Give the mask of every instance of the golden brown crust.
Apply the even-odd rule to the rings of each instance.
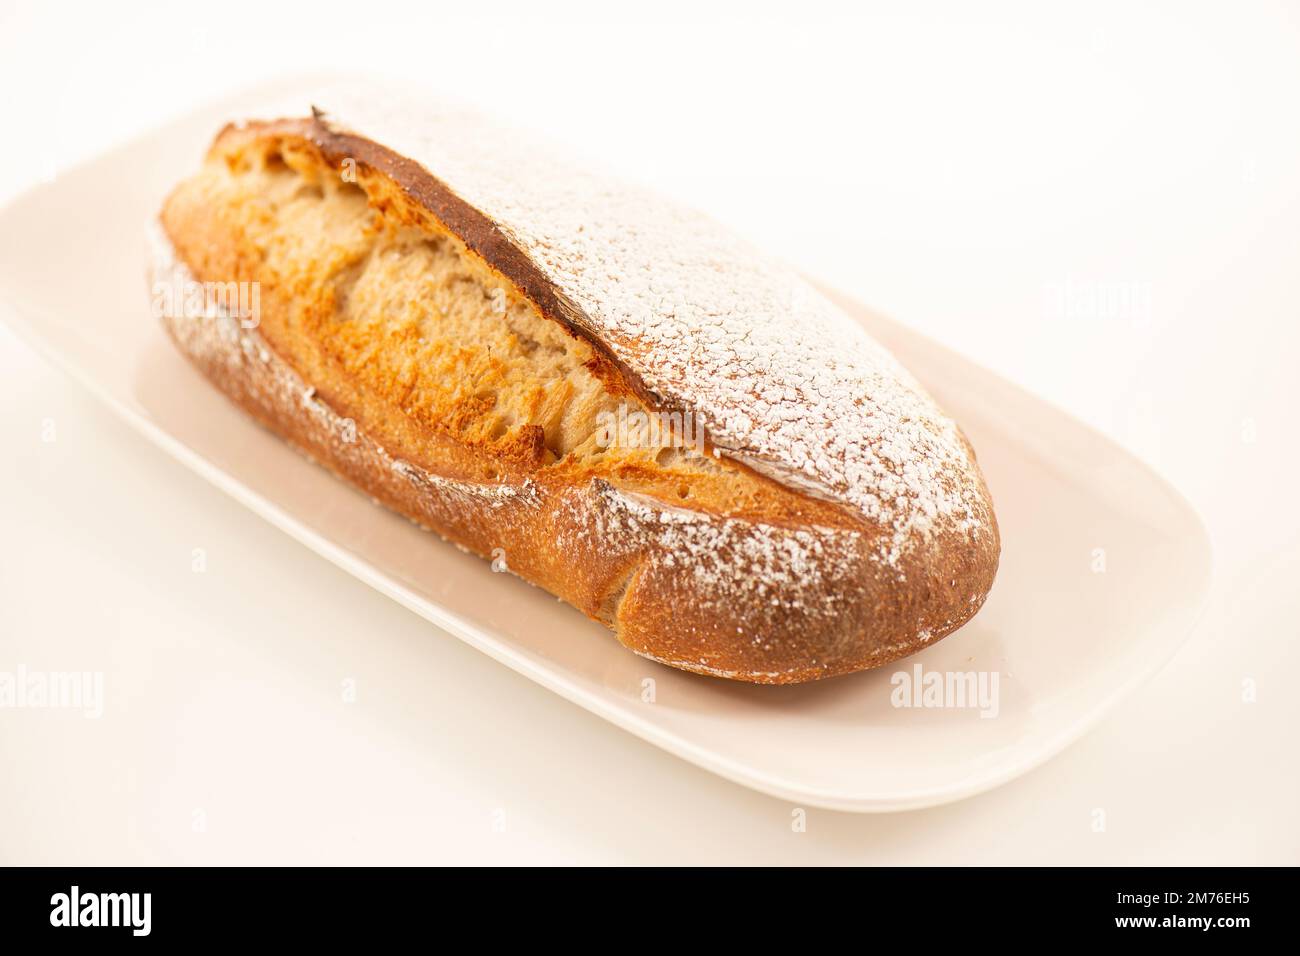
[[[999,547],[995,522],[977,532],[940,529],[889,565],[879,561],[882,530],[841,503],[808,496],[725,460],[712,471],[670,469],[642,456],[593,461],[570,456],[548,461],[540,428],[522,427],[496,443],[468,442],[405,413],[391,392],[369,388],[308,335],[284,321],[289,312],[323,293],[269,272],[262,256],[204,198],[177,190],[164,209],[162,222],[182,267],[201,280],[259,282],[264,321],[257,330],[176,313],[163,320],[181,349],[218,387],[255,418],[387,506],[482,556],[504,555],[510,569],[614,628],[623,643],[640,654],[687,670],[761,683],[794,683],[874,667],[913,652],[963,625],[981,606],[996,572]],[[591,368],[611,395],[628,394],[657,409],[653,396],[573,317],[575,309],[493,223],[417,165],[362,137],[334,132],[316,120],[293,120],[224,129],[209,158],[239,163],[244,150],[284,146],[309,152],[327,169],[347,158],[358,164],[369,203],[381,215],[416,227],[447,231],[546,317],[592,346]],[[689,500],[678,500],[674,488],[682,479],[692,482]]]

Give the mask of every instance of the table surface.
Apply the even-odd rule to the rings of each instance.
[[[1124,444],[1171,480],[1202,514],[1215,548],[1215,582],[1202,620],[1176,659],[1086,737],[1037,771],[985,795],[933,810],[866,817],[808,808],[805,831],[791,827],[793,807],[699,771],[589,715],[447,636],[282,535],[142,440],[0,328],[0,529],[0,671],[86,669],[105,673],[103,717],[52,709],[0,709],[0,863],[436,862],[731,863],[1300,863],[1300,698],[1287,683],[1300,669],[1300,511],[1293,503],[1300,298],[1300,128],[1290,121],[1300,77],[1300,11],[1279,2],[1204,9],[1097,2],[1065,15],[1030,4],[928,4],[842,15],[835,8],[657,6],[639,19],[581,4],[551,16],[504,2],[480,17],[426,3],[403,10],[324,3],[308,38],[300,15],[261,4],[232,4],[222,23],[257,24],[227,39],[202,17],[159,4],[57,8],[25,2],[0,6],[0,85],[15,94],[0,99],[0,198],[206,101],[274,74],[346,66],[410,78],[569,144],[573,151],[695,204],[805,269],[1040,394]],[[353,656],[349,674],[323,673],[310,662],[320,643]],[[410,694],[412,671],[427,675],[426,693]]]

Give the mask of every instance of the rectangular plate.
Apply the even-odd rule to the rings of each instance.
[[[977,451],[997,507],[1004,547],[1000,574],[984,610],[958,633],[904,662],[868,673],[795,687],[757,687],[689,675],[648,662],[623,649],[608,631],[536,588],[503,574],[371,503],[244,417],[184,361],[152,318],[144,275],[146,227],[170,186],[194,170],[216,130],[228,119],[254,114],[257,104],[307,90],[319,81],[301,80],[256,90],[196,113],[31,190],[0,212],[0,293],[6,317],[21,336],[162,448],[294,538],[428,620],[570,700],[668,751],[742,784],[802,804],[856,811],[886,811],[944,803],[1006,782],[1062,749],[1173,654],[1194,622],[1208,583],[1210,547],[1197,517],[1174,490],[1116,445],[1032,396],[904,328],[830,292],[905,363],[964,428]],[[906,708],[893,706],[891,676],[920,664],[926,671],[998,673],[999,697],[996,718],[970,708]],[[643,680],[655,680],[654,702],[643,701]],[[1104,549],[1105,572],[1099,574],[1093,549]]]

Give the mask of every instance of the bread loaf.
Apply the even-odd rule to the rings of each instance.
[[[473,115],[431,103],[339,89],[296,118],[240,123],[221,130],[197,174],[177,186],[163,205],[155,246],[153,288],[240,289],[238,302],[173,298],[157,311],[178,347],[212,382],[252,416],[375,499],[468,550],[503,564],[605,624],[635,653],[688,671],[759,683],[796,683],[879,666],[940,639],[976,614],[994,580],[1000,540],[989,496],[968,441],[894,358],[811,286],[695,212],[592,174]]]

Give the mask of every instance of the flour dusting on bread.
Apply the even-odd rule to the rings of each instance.
[[[416,162],[496,223],[580,309],[579,318],[660,401],[699,416],[717,447],[754,469],[810,493],[844,499],[893,531],[883,557],[889,562],[940,524],[978,534],[987,523],[982,488],[970,469],[968,449],[955,426],[897,361],[852,320],[791,270],[771,260],[706,217],[633,187],[612,188],[607,178],[577,170],[550,150],[468,112],[401,92],[340,86],[313,97],[326,125],[370,138]]]

